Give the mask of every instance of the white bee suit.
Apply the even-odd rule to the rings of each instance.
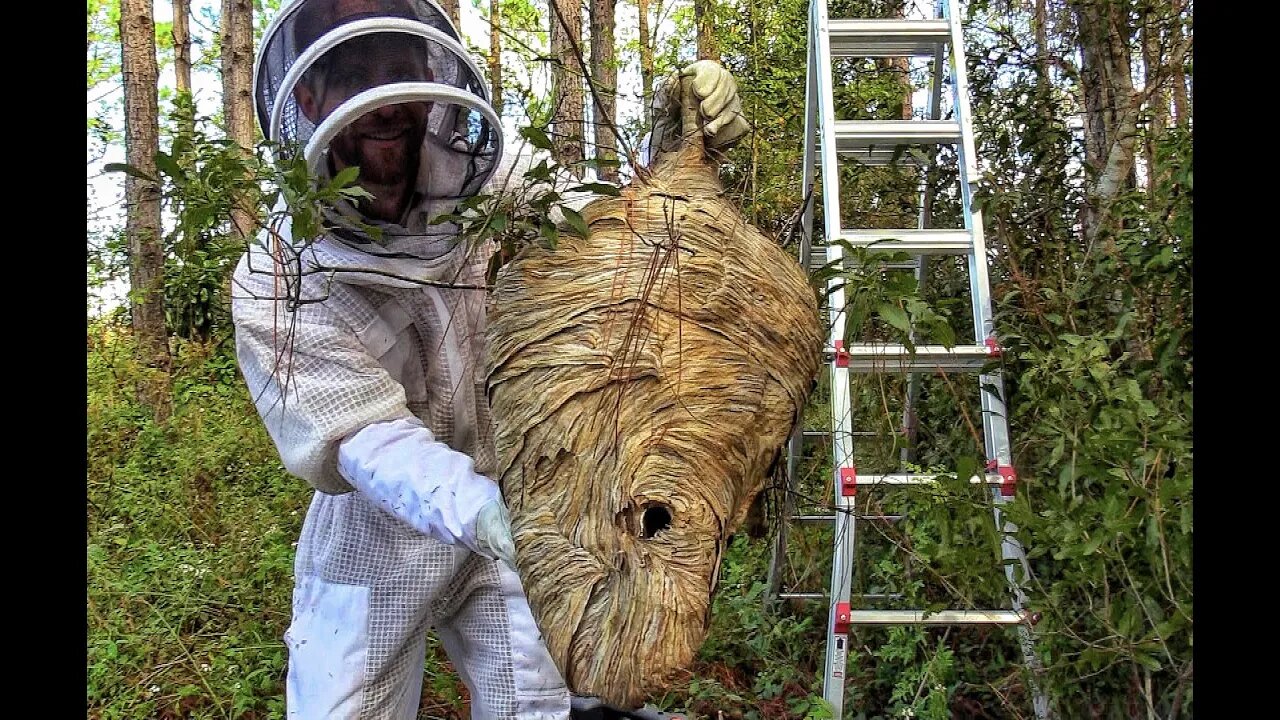
[[[476,515],[500,491],[488,477],[494,458],[482,373],[483,291],[375,283],[377,276],[344,279],[315,273],[302,278],[302,299],[327,298],[288,310],[286,301],[274,300],[274,275],[252,269],[270,268],[270,256],[258,247],[243,259],[235,274],[237,349],[245,379],[288,470],[317,487],[298,546],[293,622],[286,637],[290,654],[288,716],[299,718],[413,718],[418,704],[427,628],[435,627],[453,663],[471,690],[475,718],[566,718],[569,695],[538,634],[515,572],[476,551]],[[483,286],[484,262],[462,262],[457,283]],[[451,253],[463,260],[464,245]]]
[[[239,362],[249,390],[287,469],[316,488],[297,547],[292,621],[285,636],[289,656],[286,697],[288,718],[415,718],[420,697],[428,629],[433,628],[471,694],[472,718],[559,720],[569,715],[569,694],[539,635],[517,576],[486,544],[481,514],[502,500],[496,484],[486,476],[496,465],[483,383],[484,287],[489,250],[460,243],[455,227],[427,226],[426,219],[481,189],[502,153],[501,135],[481,75],[457,41],[457,32],[431,0],[302,0],[285,6],[265,34],[254,76],[259,119],[271,140],[306,149],[313,173],[328,174],[328,144],[343,127],[383,104],[417,102],[429,108],[415,193],[403,218],[375,240],[331,217],[338,228],[305,247],[292,243],[287,226],[253,244],[234,271],[232,306]],[[422,60],[390,85],[361,85],[350,64],[328,62],[345,44],[370,38],[402,44]],[[355,84],[345,101],[322,118],[298,106],[296,88],[306,82],[315,93]]]

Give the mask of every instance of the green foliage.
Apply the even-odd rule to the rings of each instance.
[[[140,378],[127,325],[103,322],[89,326],[88,387],[88,704],[93,717],[128,718],[179,715],[186,717],[248,717],[282,713],[283,628],[287,625],[292,564],[291,539],[296,537],[307,496],[299,481],[287,476],[251,404],[231,358],[209,346],[178,342],[175,357],[175,413],[164,425],[156,425],[130,389]]]
[[[157,426],[130,388],[141,380],[142,368],[135,362],[128,322],[94,322],[88,328],[87,597],[87,703],[90,717],[125,720],[144,717],[223,718],[282,717],[286,652],[282,638],[289,621],[294,549],[311,492],[306,484],[286,473],[253,405],[228,348],[176,340],[173,417]],[[460,685],[436,648],[429,653],[425,700],[460,720]]]
[[[528,247],[556,248],[561,232],[570,232],[584,238],[589,233],[582,215],[570,206],[593,197],[617,197],[620,192],[618,187],[605,183],[577,181],[579,167],[599,167],[603,161],[589,159],[569,165],[559,163],[550,157],[551,140],[543,129],[531,125],[520,128],[520,134],[541,159],[518,178],[497,178],[496,182],[507,185],[504,193],[480,193],[459,203],[455,210],[432,219],[433,223],[453,222],[459,224],[460,234],[474,249],[492,242],[496,250],[489,265],[488,281],[492,283],[499,269]]]
[[[1136,190],[1121,200],[1125,223],[1094,249],[1069,239],[1059,250],[1078,259],[1066,275],[1065,292],[1045,292],[1029,307],[1010,304],[1005,309],[1006,321],[1017,333],[1021,365],[1013,406],[1015,420],[1032,430],[1022,436],[1024,467],[1039,481],[1009,512],[1035,547],[1036,598],[1046,609],[1043,635],[1051,682],[1064,689],[1083,676],[1091,682],[1064,697],[1065,711],[1125,712],[1148,703],[1162,713],[1189,702],[1192,635],[1192,441],[1190,260],[1191,186],[1188,138],[1177,133],[1161,141],[1161,153],[1171,171],[1150,198]]]
[[[1027,490],[1007,509],[1031,555],[1033,574],[1030,603],[1045,614],[1038,631],[1047,687],[1064,717],[1131,717],[1151,711],[1164,718],[1190,712],[1192,625],[1192,325],[1191,278],[1193,181],[1189,130],[1176,127],[1153,139],[1155,182],[1148,192],[1134,186],[1109,207],[1111,222],[1089,243],[1076,226],[1089,180],[1076,169],[1079,150],[1062,122],[1072,98],[1026,73],[1003,83],[990,82],[998,68],[981,63],[975,69],[983,142],[992,158],[978,202],[987,214],[988,236],[997,248],[997,318],[1004,344],[1014,349],[1008,389],[1017,460]]]
[[[89,0],[87,6],[87,86],[90,91],[102,83],[120,77],[121,70],[119,29],[120,15],[119,0]]]
[[[199,341],[222,341],[230,338],[230,276],[239,257],[259,232],[272,233],[287,225],[293,243],[300,249],[321,235],[327,206],[368,196],[357,184],[358,168],[347,168],[328,181],[318,183],[308,172],[302,155],[263,143],[249,153],[218,133],[211,118],[197,116],[190,96],[176,97],[172,121],[174,130],[169,149],[158,152],[155,158],[158,175],[154,177],[123,163],[106,164],[105,171],[126,173],[159,184],[164,204],[174,220],[165,237],[165,309],[169,332],[179,337]],[[100,283],[122,272],[123,243],[109,241],[92,257]],[[231,225],[232,211],[241,212],[253,223],[248,237],[242,238]],[[356,223],[372,237],[380,237],[379,228]],[[273,152],[281,156],[279,160],[269,158]]]

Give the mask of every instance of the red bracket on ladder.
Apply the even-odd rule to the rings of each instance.
[[[851,608],[849,602],[837,602],[835,610],[835,616],[833,624],[833,629],[836,634],[846,634],[850,632],[851,628]]]
[[[994,336],[990,336],[985,340],[984,344],[988,349],[988,353],[990,357],[997,358],[1001,357],[1002,353],[1002,349]]]
[[[839,469],[840,491],[842,496],[855,496],[857,492],[856,471],[856,467],[842,467]]]
[[[846,349],[845,350],[843,340],[836,340],[834,353],[835,355],[835,363],[836,367],[847,368],[849,365],[849,355]]]
[[[988,473],[994,471],[1000,475],[1002,480],[999,486],[1002,497],[1013,497],[1016,492],[1017,476],[1013,467],[1008,465],[999,465],[997,460],[988,461],[987,468]]]

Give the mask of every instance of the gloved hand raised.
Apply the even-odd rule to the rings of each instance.
[[[695,95],[701,100],[699,108],[701,116],[707,120],[703,130],[708,139],[708,146],[717,149],[725,149],[747,133],[749,126],[741,111],[741,102],[734,77],[717,62],[709,60],[701,60],[688,65],[679,72],[680,78],[691,78]]]
[[[483,554],[505,563],[511,570],[515,571],[515,551],[508,511],[502,499],[498,498],[490,501],[479,510],[476,520],[476,542]]]
[[[699,60],[670,75],[658,85],[652,105],[654,121],[650,147],[657,150],[651,156],[678,149],[681,135],[680,102],[680,87],[682,79],[692,83],[695,96],[700,100],[699,110],[708,149],[723,151],[742,138],[751,129],[741,111],[741,102],[734,77],[718,63],[710,60]]]
[[[424,534],[451,545],[463,545],[475,552],[504,562],[514,570],[515,553],[509,517],[498,486],[492,479],[475,472],[473,459],[441,442],[416,418],[402,418],[369,425],[340,443],[338,454],[338,469],[344,478],[381,508]]]

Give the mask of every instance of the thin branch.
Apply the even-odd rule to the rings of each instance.
[[[556,2],[551,0],[549,6],[555,14],[557,21],[565,32],[565,38],[574,54],[586,80],[594,103],[597,108],[602,107],[596,83],[590,72],[586,70],[587,64],[580,47],[574,40],[565,20]],[[604,117],[605,125],[609,128],[620,145],[630,164],[634,167],[639,164],[635,153],[615,124],[612,118]]]

